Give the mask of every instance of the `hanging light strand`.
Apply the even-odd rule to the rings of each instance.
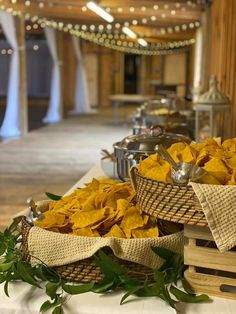
[[[193,38],[188,40],[179,41],[162,43],[163,44],[158,43],[156,44],[152,43],[147,46],[144,39],[143,45],[136,42],[127,41],[123,39],[122,34],[119,39],[109,38],[105,38],[101,39],[101,35],[94,32],[86,32],[87,26],[83,31],[83,24],[81,27],[82,30],[78,30],[81,28],[77,23],[75,26],[69,23],[67,24],[45,18],[41,18],[36,15],[32,15],[29,13],[25,13],[18,10],[15,10],[4,5],[0,5],[0,9],[10,13],[15,16],[22,16],[26,20],[30,20],[34,23],[38,23],[42,28],[47,26],[66,32],[102,46],[124,52],[137,54],[150,55],[158,55],[176,53],[180,52],[185,51],[187,47],[195,43],[195,41]]]

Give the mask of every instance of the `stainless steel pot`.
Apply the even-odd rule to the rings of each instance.
[[[118,176],[120,180],[125,181],[130,179],[130,169],[133,165],[137,165],[141,159],[148,157],[150,155],[155,153],[155,147],[157,144],[161,144],[165,147],[168,147],[172,144],[176,142],[185,142],[189,143],[192,141],[187,137],[181,135],[170,133],[166,133],[161,127],[157,126],[151,128],[146,131],[146,134],[136,135],[131,135],[125,138],[121,141],[113,144],[115,160],[117,171]]]

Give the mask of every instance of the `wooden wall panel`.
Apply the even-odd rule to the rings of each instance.
[[[20,82],[19,80],[20,100],[20,129],[21,135],[26,135],[28,132],[28,108],[27,87],[27,83],[26,62],[26,53],[25,32],[25,24],[24,19],[20,17],[16,17],[15,20],[16,33],[19,47],[23,47],[19,50],[19,74]]]
[[[214,0],[211,7],[211,46],[210,69],[210,74],[215,74],[219,82],[219,87],[222,91],[228,95],[231,101],[232,111],[232,136],[236,136],[236,18],[235,20],[236,12],[236,0]]]
[[[113,94],[113,83],[114,75],[113,71],[114,59],[114,52],[110,49],[106,48],[105,47],[100,55],[99,62],[99,105],[102,107],[106,107],[110,105],[109,96],[109,95]]]
[[[75,54],[71,35],[64,33],[62,36],[63,45],[62,46],[62,63],[63,61],[62,67],[63,91],[63,98],[64,112],[66,113],[74,108],[75,91],[75,87],[76,73],[77,62]]]

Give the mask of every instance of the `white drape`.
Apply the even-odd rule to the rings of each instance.
[[[193,101],[195,102],[198,98],[200,96],[202,85],[201,86],[202,76],[202,68],[203,48],[203,36],[202,27],[201,27],[196,30],[196,37],[195,50],[194,69],[193,88]]]
[[[60,62],[58,57],[57,48],[56,31],[52,28],[46,26],[44,29],[49,49],[53,62],[50,93],[50,100],[46,116],[43,118],[43,122],[48,123],[56,123],[60,121],[61,119],[61,95],[60,68]]]
[[[20,70],[19,61],[19,51],[17,39],[15,29],[14,19],[12,15],[4,11],[0,11],[0,23],[7,40],[12,48],[13,52],[11,56],[9,75],[8,87],[7,96],[6,106],[6,110],[3,122],[0,131],[0,135],[3,137],[12,137],[20,135],[20,102],[19,79],[19,68]]]
[[[92,112],[89,101],[88,93],[88,89],[86,75],[82,56],[80,48],[80,42],[78,37],[76,36],[72,36],[72,39],[75,53],[77,60],[76,78],[75,93],[75,105],[74,110],[70,113],[75,114],[88,113],[92,113]]]

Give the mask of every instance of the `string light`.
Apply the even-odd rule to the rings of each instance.
[[[145,47],[149,45],[148,44],[147,41],[142,38],[140,38],[139,37],[138,42],[140,45]]]
[[[8,10],[11,9],[12,14],[22,16],[27,20],[35,21],[37,23],[42,27],[48,26],[56,29],[60,29],[73,35],[80,37],[84,39],[106,47],[120,51],[131,53],[149,55],[158,55],[176,53],[186,50],[188,46],[189,46],[195,43],[194,39],[173,42],[159,43],[151,43],[146,45],[138,46],[142,44],[139,43],[142,38],[140,38],[139,42],[131,42],[125,40],[125,34],[120,34],[112,35],[109,30],[108,35],[102,34],[108,37],[101,38],[101,33],[97,32],[96,34],[94,27],[92,27],[93,32],[89,32],[86,24],[81,26],[77,24],[76,25],[68,24],[64,25],[63,22],[59,22],[51,20],[44,18],[40,18],[36,15],[32,15],[18,11],[14,10],[11,8],[6,8],[3,4],[0,8],[4,10]],[[171,32],[180,30],[180,28],[186,30],[184,29],[195,27],[200,27],[200,21],[196,21],[191,23],[191,26],[184,23],[181,27],[177,25],[175,27],[167,29],[161,28],[161,33]],[[104,28],[104,26],[99,24],[98,29],[102,31]],[[108,24],[108,28],[112,28],[112,24]],[[129,22],[125,22],[126,25],[129,26]],[[114,35],[116,37],[114,40]],[[145,42],[147,41],[143,39]]]
[[[34,52],[35,51],[38,51],[39,50],[39,46],[35,44],[33,47]]]

